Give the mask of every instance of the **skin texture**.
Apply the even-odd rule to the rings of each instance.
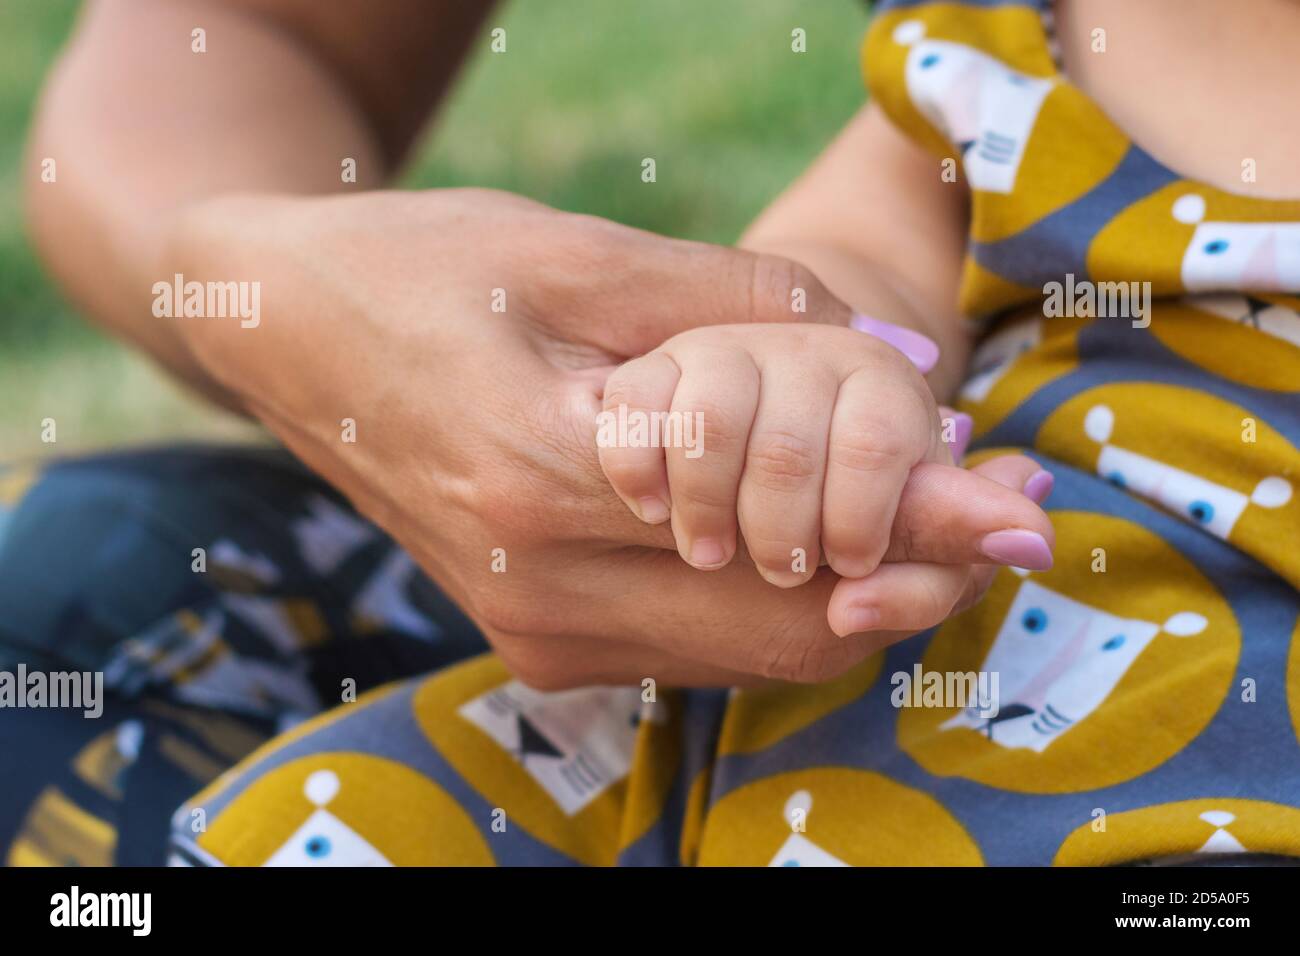
[[[700,424],[701,447],[601,447],[600,465],[617,493],[642,520],[657,523],[669,519],[680,556],[698,570],[714,570],[732,560],[740,531],[760,575],[780,588],[804,584],[814,575],[825,547],[826,564],[839,575],[856,578],[872,573],[885,551],[899,497],[913,467],[923,461],[951,464],[935,402],[922,376],[900,352],[870,335],[827,325],[716,326],[680,333],[650,353],[622,365],[606,382],[603,409],[613,415],[621,409],[651,414],[673,413]],[[793,567],[796,552],[805,556],[803,571]],[[646,499],[663,503],[647,514]]]
[[[756,574],[741,540],[730,564],[706,575],[680,561],[670,528],[639,521],[609,488],[593,436],[606,380],[615,367],[694,327],[797,322],[845,326],[851,308],[926,332],[944,348],[929,387],[942,399],[957,381],[968,350],[953,310],[966,201],[957,190],[921,189],[916,151],[868,107],[803,179],[762,217],[737,250],[671,240],[486,190],[381,191],[464,56],[489,5],[440,0],[388,0],[381,9],[291,0],[101,0],[91,4],[42,97],[28,156],[61,156],[60,188],[29,190],[28,215],[34,240],[55,278],[91,319],[140,348],[212,399],[254,417],[390,533],[472,617],[519,677],[543,689],[654,678],[670,684],[731,684],[766,678],[821,681],[976,598],[993,574],[976,544],[998,528],[1028,528],[1052,538],[1045,515],[1018,491],[1039,470],[1028,458],[1004,457],[968,473],[931,460],[913,469],[902,486],[879,570],[849,583],[823,566],[801,588],[775,588]],[[256,280],[262,286],[262,322],[250,330],[235,322],[159,320],[150,313],[153,283],[179,272],[189,281]],[[188,35],[197,21],[208,30],[208,53],[192,55]],[[338,157],[356,157],[359,183],[340,184]],[[885,240],[863,224],[908,221]],[[489,307],[497,288],[508,290],[507,312]],[[806,292],[807,313],[790,312],[795,289]],[[508,573],[490,571],[495,549],[503,549]],[[356,422],[356,442],[341,441],[343,419]],[[862,608],[874,612],[874,631],[860,632]]]
[[[1057,28],[1066,74],[1138,144],[1177,172],[1226,190],[1264,198],[1293,199],[1300,196],[1300,110],[1295,93],[1295,44],[1300,32],[1300,4],[1292,0],[1253,0],[1248,4],[1225,5],[1217,0],[1159,0],[1137,3],[1120,0],[1057,0]],[[1092,31],[1100,26],[1106,29],[1106,52],[1094,52]],[[1255,183],[1242,180],[1242,161],[1255,159]]]

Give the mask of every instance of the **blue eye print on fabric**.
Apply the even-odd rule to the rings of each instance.
[[[1188,514],[1196,521],[1203,524],[1208,523],[1213,520],[1215,510],[1211,504],[1202,500],[1198,500],[1191,503],[1188,507]]]
[[[941,58],[939,54],[931,53],[922,58],[919,65],[921,69],[929,69],[937,64]]]
[[[305,845],[305,850],[308,856],[314,859],[319,859],[325,857],[330,853],[331,847],[330,841],[324,836],[317,835],[308,839]]]
[[[1125,636],[1121,634],[1113,636],[1109,639],[1101,646],[1101,650],[1106,651],[1112,651],[1117,649],[1125,643]]]
[[[1216,255],[1226,251],[1229,246],[1229,241],[1221,239],[1217,239],[1206,243],[1203,247],[1203,251],[1207,254]]]
[[[1048,619],[1046,613],[1042,610],[1038,608],[1031,608],[1025,612],[1022,618],[1022,626],[1031,633],[1039,633],[1046,629]]]
[[[1120,488],[1126,488],[1126,483],[1123,474],[1117,471],[1113,471],[1106,475],[1106,480],[1112,484]]]

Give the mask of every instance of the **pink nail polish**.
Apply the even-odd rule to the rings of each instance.
[[[1022,493],[1037,504],[1041,504],[1050,493],[1054,485],[1054,476],[1049,470],[1041,469],[1029,477],[1022,489]]]
[[[938,345],[928,337],[911,329],[855,312],[850,323],[850,328],[875,336],[903,352],[924,375],[933,369],[938,360],[940,352]]]
[[[1045,571],[1053,566],[1053,556],[1045,539],[1038,533],[1022,529],[1009,529],[990,533],[981,540],[978,547],[979,551],[995,563],[1012,566],[1034,571]]]
[[[954,438],[951,449],[952,455],[955,462],[960,462],[970,443],[973,433],[973,420],[971,416],[960,412],[953,412],[953,424]]]

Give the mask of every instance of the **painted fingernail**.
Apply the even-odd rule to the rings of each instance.
[[[1012,566],[1034,571],[1044,571],[1052,568],[1053,560],[1051,550],[1042,535],[1032,531],[1021,529],[1011,529],[993,532],[985,536],[979,543],[979,551],[995,563]]]
[[[845,613],[845,622],[847,629],[842,637],[871,630],[879,624],[881,616],[878,610],[873,607],[857,606],[848,608]]]
[[[963,457],[972,437],[973,431],[973,420],[970,415],[955,411],[952,416],[953,422],[953,439],[951,450],[954,461],[959,462]]]
[[[1037,504],[1041,504],[1050,493],[1054,485],[1054,476],[1049,470],[1041,469],[1028,478],[1021,492]]]
[[[646,496],[639,499],[640,515],[642,520],[650,524],[658,524],[670,518],[670,510],[668,505],[660,498],[653,496]]]
[[[711,569],[719,566],[725,562],[725,551],[720,541],[710,538],[703,538],[693,542],[690,551],[689,563],[698,569]]]
[[[903,352],[924,375],[932,370],[937,363],[940,353],[938,345],[928,337],[911,329],[855,312],[850,322],[850,328],[875,336]]]

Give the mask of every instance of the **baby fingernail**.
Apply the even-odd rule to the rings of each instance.
[[[807,575],[792,571],[767,569],[760,566],[758,570],[760,574],[768,583],[781,588],[789,588],[799,586],[807,580]]]
[[[848,608],[845,613],[845,622],[847,629],[845,636],[871,630],[879,624],[881,616],[878,610],[872,607],[857,606]]]
[[[979,544],[979,551],[995,563],[1037,571],[1044,571],[1052,568],[1053,560],[1051,550],[1042,535],[1032,531],[1021,529],[1008,529],[987,534]]]
[[[1041,504],[1050,493],[1054,485],[1054,476],[1051,472],[1041,468],[1028,479],[1022,489],[1022,493],[1037,504]]]
[[[911,329],[861,314],[855,313],[850,322],[850,328],[875,336],[903,352],[924,375],[932,370],[937,363],[940,353],[939,346],[928,337]]]
[[[653,496],[646,496],[639,499],[640,513],[642,520],[650,524],[658,524],[668,519],[670,515],[669,506],[660,498]]]
[[[972,437],[973,431],[973,420],[970,415],[955,411],[952,416],[953,426],[953,438],[951,449],[953,460],[958,463],[963,457]]]
[[[710,569],[721,565],[725,560],[725,551],[720,541],[710,538],[705,538],[694,541],[690,549],[689,563],[699,569]]]

